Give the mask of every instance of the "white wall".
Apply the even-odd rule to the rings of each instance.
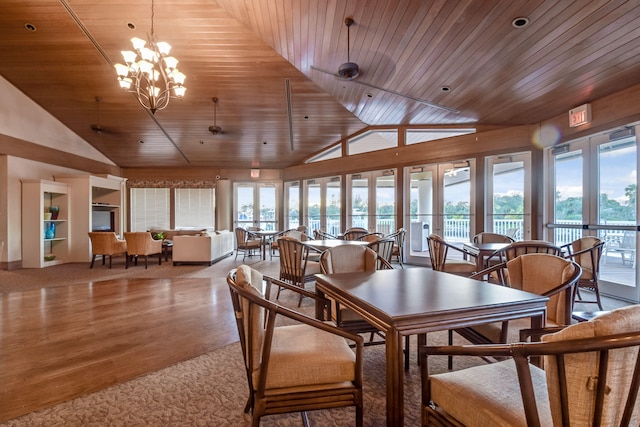
[[[115,164],[46,111],[0,76],[0,134],[42,145],[111,165]],[[21,179],[47,179],[52,180],[54,175],[65,174],[81,174],[86,172],[23,159],[0,153],[0,265],[22,260],[21,227]]]

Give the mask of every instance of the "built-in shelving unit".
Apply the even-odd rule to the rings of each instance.
[[[110,175],[99,176],[93,175],[60,175],[55,177],[57,181],[68,183],[72,196],[71,208],[74,213],[74,220],[72,232],[70,258],[75,262],[81,262],[90,261],[91,257],[90,241],[88,237],[88,231],[113,231],[118,235],[122,237],[124,221],[125,187],[126,179]]]
[[[24,180],[22,184],[22,262],[23,268],[41,268],[63,263],[70,261],[70,242],[69,235],[71,220],[69,186],[64,183],[45,180]],[[45,213],[47,213],[50,206],[59,206],[59,211],[57,219],[45,219]],[[51,238],[45,235],[45,231],[50,223],[55,225],[55,235]]]

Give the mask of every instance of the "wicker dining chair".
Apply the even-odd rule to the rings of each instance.
[[[262,275],[259,271],[243,264],[227,274],[227,279],[239,334],[249,392],[245,410],[252,415],[252,427],[259,427],[261,418],[266,415],[301,412],[304,425],[308,425],[306,411],[345,407],[355,407],[355,426],[363,426],[363,338],[327,323],[312,318],[269,300],[271,284],[301,293],[310,298],[318,297],[292,285]],[[287,319],[288,325],[276,325],[283,318]],[[349,341],[355,345],[353,351],[349,345]]]
[[[421,348],[422,408],[422,426],[571,426],[575,427],[608,426],[640,426],[640,398],[638,392],[640,385],[640,305],[632,305],[611,311],[586,322],[571,325],[558,332],[543,335],[540,342],[519,343],[491,346],[434,346]],[[430,375],[429,360],[434,355],[485,357],[503,359],[503,361],[440,374]],[[542,368],[529,362],[542,359]]]
[[[565,256],[577,262],[582,267],[582,275],[576,286],[574,302],[593,304],[597,304],[600,310],[603,311],[599,288],[599,266],[605,242],[596,237],[590,236],[586,236],[562,246],[566,252]],[[580,289],[585,289],[593,292],[595,299],[585,299],[580,293]]]

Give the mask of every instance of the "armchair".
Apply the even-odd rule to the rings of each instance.
[[[576,240],[562,246],[566,251],[566,257],[574,260],[582,267],[582,274],[575,288],[575,298],[573,302],[597,304],[600,310],[603,311],[599,289],[598,279],[599,269],[599,265],[605,242],[596,237],[588,236]],[[580,288],[591,290],[595,295],[595,299],[585,300],[580,293]]]
[[[571,324],[574,287],[581,275],[581,268],[576,262],[554,255],[544,253],[523,254],[503,265],[497,265],[471,276],[473,278],[485,276],[488,270],[506,268],[508,272],[510,281],[510,287],[549,297],[547,304],[547,311],[546,326],[561,328]],[[521,341],[520,331],[530,329],[529,319],[524,318],[505,322],[484,324],[456,330],[461,335],[472,343],[479,344],[495,344]]]
[[[280,255],[280,279],[300,288],[304,289],[305,283],[311,282],[315,281],[314,274],[320,273],[320,267],[318,262],[309,259],[309,248],[301,243],[300,239],[290,236],[286,236],[278,238],[278,244]],[[299,303],[300,306],[303,296],[301,293]],[[281,288],[278,288],[277,300]]]
[[[394,232],[384,237],[391,238],[395,240],[394,249],[393,247],[392,257],[396,257],[402,269],[403,268],[404,256],[404,245],[406,234],[406,229],[401,228]]]
[[[124,236],[127,243],[127,257],[134,257],[136,266],[138,256],[144,256],[145,262],[145,269],[148,269],[148,256],[158,254],[158,264],[161,265],[162,259],[162,240],[154,240],[150,232],[125,232]],[[128,269],[128,261],[126,266]]]
[[[446,272],[461,275],[468,276],[477,271],[477,266],[476,262],[469,261],[466,257],[474,257],[474,255],[462,249],[447,242],[438,235],[434,234],[430,234],[427,238],[428,242],[430,259],[433,270]],[[462,254],[463,259],[447,258],[449,248]]]
[[[242,252],[243,254],[243,262],[247,255],[252,256],[256,250],[261,251],[261,240],[253,238],[254,235],[245,229],[240,227],[235,228],[236,246],[236,254],[235,259],[237,259],[239,253]]]
[[[306,411],[341,407],[356,406],[355,425],[361,427],[363,423],[362,360],[363,356],[363,338],[279,305],[269,300],[271,284],[301,292],[310,297],[317,297],[316,295],[275,279],[264,277],[257,271],[243,264],[236,270],[232,270],[227,277],[243,355],[249,391],[249,397],[244,411],[252,413],[252,426],[258,427],[262,416],[274,414],[300,412],[306,422]],[[276,327],[276,322],[283,317],[296,321],[294,325]],[[355,352],[349,347],[347,339],[355,344]]]
[[[541,342],[488,346],[455,346],[425,347],[421,348],[422,400],[422,426],[490,425],[495,426],[627,426],[640,424],[640,400],[637,395],[640,384],[640,304],[614,310],[587,322],[572,325],[556,333],[544,335]],[[446,355],[509,358],[505,361],[430,376],[428,359],[433,355]],[[530,364],[529,358],[543,357],[543,369]]]
[[[105,257],[109,256],[109,268],[112,268],[112,257],[116,255],[125,255],[126,261],[126,267],[128,267],[127,246],[127,242],[118,238],[114,232],[89,232],[88,234],[91,242],[92,256],[90,268],[93,268],[94,262],[97,255],[102,255],[102,264],[105,265]]]

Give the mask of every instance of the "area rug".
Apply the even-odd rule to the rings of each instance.
[[[236,342],[218,350],[110,388],[8,421],[1,425],[14,427],[37,426],[182,426],[241,426],[250,424],[251,417],[243,412],[248,392],[240,345]],[[364,412],[365,426],[386,426],[385,401],[384,346],[365,347],[364,374]],[[416,363],[415,342],[413,338],[410,370],[405,373],[405,426],[419,425],[420,415],[420,370]],[[355,413],[353,408],[309,412],[309,421],[316,426],[353,426]],[[265,416],[262,421],[261,426],[301,426],[300,414]],[[430,364],[432,372],[440,372],[446,369],[446,358],[433,357]],[[429,334],[429,344],[446,344],[446,332]],[[478,359],[456,358],[456,369],[481,363]]]

